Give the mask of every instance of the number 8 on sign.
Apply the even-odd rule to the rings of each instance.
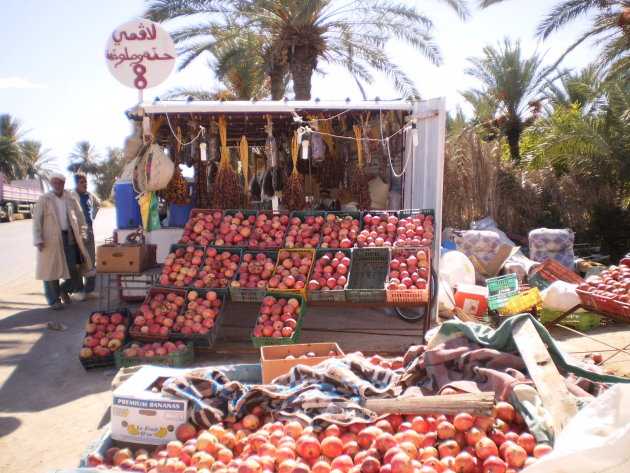
[[[146,72],[146,67],[141,64],[135,64],[132,69],[136,76],[134,83],[135,88],[140,89],[145,89],[147,85],[147,81],[144,75]]]

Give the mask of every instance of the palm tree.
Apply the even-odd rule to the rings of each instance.
[[[0,117],[0,172],[4,173],[8,180],[18,179],[22,178],[20,173],[21,161],[19,142],[24,133],[21,131],[22,121],[7,114],[2,114]]]
[[[72,173],[82,172],[92,174],[94,174],[97,167],[97,163],[100,157],[99,153],[89,141],[85,140],[76,143],[69,156],[70,163],[67,168]]]
[[[173,38],[181,47],[184,57],[181,67],[185,67],[202,53],[209,52],[217,57],[217,50],[222,41],[238,38],[244,31],[259,36],[261,47],[249,52],[260,56],[268,74],[273,98],[279,99],[277,91],[288,67],[294,85],[295,99],[308,101],[311,96],[311,78],[320,62],[342,66],[357,79],[370,83],[374,80],[371,70],[383,73],[391,80],[398,91],[409,97],[419,96],[412,80],[399,69],[384,50],[385,45],[395,39],[410,44],[435,64],[441,64],[439,52],[431,37],[432,21],[413,8],[387,0],[352,0],[344,2],[332,0],[215,0],[156,0],[150,4],[145,16],[155,21],[163,21],[180,17],[203,16],[205,21],[192,27],[185,27],[173,33]],[[464,0],[442,0],[464,18],[469,15]]]
[[[23,178],[36,178],[48,182],[50,174],[56,170],[55,158],[49,155],[50,149],[42,149],[42,143],[34,140],[24,140],[19,142],[22,166],[21,172]]]
[[[486,46],[483,50],[484,56],[467,59],[473,65],[464,72],[469,75],[478,79],[484,85],[483,89],[472,89],[462,94],[472,103],[488,111],[488,100],[492,105],[491,114],[479,117],[486,128],[495,129],[507,140],[511,159],[517,163],[521,160],[519,144],[523,130],[531,125],[542,109],[543,88],[547,84],[546,80],[552,68],[542,66],[542,58],[536,54],[528,58],[523,58],[519,42],[513,44],[507,37],[498,47]]]
[[[119,148],[107,148],[107,157],[102,161],[98,163],[94,172],[95,176],[96,192],[101,199],[105,200],[111,197],[113,187],[116,179],[120,174],[125,164],[124,156],[122,150]]]

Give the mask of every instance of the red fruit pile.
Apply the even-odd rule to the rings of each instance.
[[[597,295],[609,298],[624,303],[630,303],[630,267],[624,264],[617,266],[614,265],[603,271],[596,277],[589,278],[589,281],[578,285],[578,289],[584,291]]]
[[[252,234],[253,225],[256,218],[253,214],[247,217],[246,218],[242,212],[237,212],[233,215],[225,215],[220,223],[217,236],[212,245],[219,246],[242,246],[246,245]]]
[[[278,254],[278,260],[272,277],[270,278],[268,286],[271,288],[286,289],[301,289],[305,287],[309,273],[311,268],[313,255],[309,252],[292,251],[280,250]]]
[[[291,337],[297,326],[297,322],[301,309],[300,302],[295,298],[278,298],[271,296],[266,296],[263,301],[262,306],[257,319],[257,323],[254,329],[253,337]]]
[[[204,261],[204,265],[199,272],[197,279],[193,283],[193,287],[198,288],[224,288],[228,287],[235,275],[241,257],[237,254],[233,254],[228,251],[219,252],[216,247],[208,247],[206,250],[206,257]]]
[[[248,242],[248,246],[262,249],[267,248],[277,248],[281,247],[286,233],[289,222],[289,215],[274,215],[270,218],[265,214],[262,213],[257,216],[254,224],[254,228]]]
[[[360,227],[359,219],[355,219],[351,216],[346,216],[340,217],[332,213],[328,213],[322,230],[323,236],[320,248],[351,248],[356,242]]]
[[[231,286],[234,287],[259,288],[266,288],[275,268],[275,259],[269,258],[263,253],[253,254],[255,253],[243,253],[242,262],[237,271],[237,280],[232,281]]]
[[[179,351],[186,350],[187,346],[185,342],[179,340],[175,342],[168,341],[160,344],[159,342],[142,344],[135,342],[122,350],[122,355],[129,358],[138,357],[143,357],[166,356],[174,352]]]
[[[183,234],[180,240],[181,244],[193,244],[201,246],[208,246],[216,237],[218,228],[224,212],[218,210],[205,212],[201,211],[194,214],[185,225]]]
[[[142,334],[163,335],[167,335],[175,323],[176,319],[185,303],[185,298],[178,293],[165,291],[162,292],[149,293],[149,297],[140,308],[134,320],[134,324],[131,329],[132,332],[138,332]]]
[[[307,286],[307,290],[320,290],[324,291],[335,290],[343,290],[346,284],[351,260],[345,253],[338,251],[337,253],[327,252],[316,261],[310,280]]]
[[[162,268],[162,273],[158,279],[158,283],[163,286],[187,287],[192,283],[197,276],[199,268],[203,260],[204,249],[192,246],[176,248],[174,252],[170,253],[167,257]]]
[[[475,417],[463,412],[454,416],[436,415],[421,416],[392,414],[372,424],[353,423],[348,426],[331,424],[319,433],[295,420],[286,422],[276,421],[260,412],[248,414],[235,424],[217,424],[197,432],[192,424],[184,423],[176,429],[177,439],[159,447],[151,454],[145,450],[109,449],[104,455],[94,452],[87,457],[88,466],[101,468],[115,466],[119,469],[148,472],[219,473],[490,473],[516,473],[553,449],[547,444],[537,443],[507,403],[499,403],[496,416],[491,418]]]
[[[416,214],[408,217],[399,219],[396,231],[396,240],[393,246],[426,246],[431,244],[433,240],[434,228],[432,215]]]
[[[217,293],[213,291],[209,291],[202,295],[193,289],[186,295],[187,303],[181,315],[177,315],[172,331],[185,334],[198,333],[204,335],[208,333],[215,325],[218,316],[223,303],[222,299],[218,297]]]
[[[363,229],[357,237],[357,242],[359,247],[371,247],[392,246],[396,238],[396,231],[398,220],[396,215],[385,212],[380,212],[374,215],[367,213],[363,218]]]
[[[418,289],[423,290],[427,289],[427,282],[429,278],[429,264],[427,251],[423,250],[409,250],[393,249],[390,264],[390,270],[388,280],[385,287],[389,290],[397,290]]]
[[[320,242],[322,237],[321,232],[324,221],[324,217],[320,216],[306,216],[303,220],[299,217],[295,216],[290,219],[290,224],[284,244],[285,248],[316,248]]]
[[[86,331],[87,335],[84,339],[83,343],[83,347],[80,352],[80,357],[85,358],[96,356],[106,356],[118,350],[122,345],[126,335],[127,325],[127,318],[120,313],[114,313],[110,315],[104,314],[100,312],[95,312],[90,316],[90,320],[86,324]]]

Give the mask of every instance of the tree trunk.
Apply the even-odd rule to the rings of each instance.
[[[271,96],[272,100],[280,100],[283,98],[285,91],[284,80],[286,72],[286,65],[275,64],[271,66],[271,71],[269,72],[270,84],[270,88]]]
[[[307,48],[301,47],[297,48],[290,62],[290,69],[294,85],[295,100],[311,100],[311,78],[317,62],[311,57]]]
[[[510,156],[513,161],[520,164],[521,159],[519,141],[520,143],[521,130],[519,126],[512,126],[507,129],[505,134],[507,139],[510,152]]]

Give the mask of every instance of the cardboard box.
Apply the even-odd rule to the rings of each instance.
[[[126,244],[122,245],[102,245],[97,247],[96,256],[96,262],[97,272],[108,273],[141,273],[147,268],[148,258],[148,252],[147,245]]]
[[[330,358],[329,352],[334,351],[338,357],[345,356],[344,352],[340,349],[337,343],[312,343],[308,344],[264,346],[260,348],[261,352],[262,380],[263,384],[269,384],[272,380],[281,375],[288,373],[292,367],[301,364],[312,366],[316,365]],[[299,358],[310,352],[314,353],[316,357]],[[285,358],[290,355],[296,358],[287,359]]]
[[[135,443],[157,445],[167,443],[172,440],[176,440],[175,429],[188,420],[188,400],[181,398],[169,397],[161,393],[159,387],[166,379],[183,375],[187,370],[148,365],[144,366],[113,391],[113,400],[111,410],[111,436],[113,440]]]

